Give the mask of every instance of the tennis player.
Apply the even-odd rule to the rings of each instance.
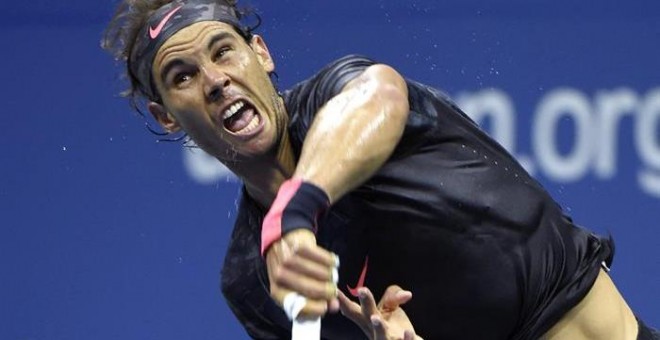
[[[168,133],[182,132],[238,175],[244,184],[239,211],[222,272],[222,290],[229,305],[250,336],[259,339],[291,338],[291,317],[301,320],[322,317],[322,337],[328,339],[396,339],[418,337],[435,339],[659,339],[658,334],[637,320],[607,273],[613,254],[613,242],[576,225],[550,196],[502,147],[488,136],[439,90],[402,77],[395,69],[363,56],[350,55],[331,62],[312,76],[280,94],[269,77],[276,67],[264,39],[242,24],[243,15],[232,0],[124,0],[109,28],[103,45],[124,61],[130,83],[129,98],[146,100],[146,108]]]

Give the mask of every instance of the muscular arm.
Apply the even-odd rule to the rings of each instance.
[[[317,114],[306,137],[300,158],[294,176],[314,184],[324,190],[333,203],[347,192],[353,189],[368,179],[381,167],[391,154],[401,137],[405,126],[409,109],[407,88],[404,80],[393,68],[380,64],[369,67],[360,75],[345,85],[341,92],[326,103]]]
[[[402,77],[393,69],[384,65],[372,65],[344,86],[341,92],[326,103],[316,115],[306,136],[294,177],[313,184],[322,189],[333,204],[342,196],[368,179],[380,168],[391,155],[402,135],[409,112],[407,86]],[[329,252],[317,246],[315,236],[310,229],[298,229],[288,232],[279,240],[273,243],[266,253],[270,284],[271,296],[281,305],[290,291],[306,296],[307,300],[301,315],[309,317],[319,317],[329,309],[335,312],[339,307],[336,284],[330,274],[337,262]]]

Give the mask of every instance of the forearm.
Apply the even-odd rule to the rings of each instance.
[[[293,176],[314,184],[324,190],[333,202],[371,177],[385,162],[391,155],[402,135],[409,112],[406,83],[397,72],[385,65],[374,65],[346,85],[343,91],[327,103],[318,113],[306,137],[300,159]]]

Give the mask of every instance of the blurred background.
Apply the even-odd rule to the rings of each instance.
[[[0,339],[243,339],[248,338],[226,306],[219,289],[219,272],[235,215],[239,183],[212,159],[174,143],[163,143],[145,129],[144,120],[117,94],[125,87],[120,66],[98,46],[104,29],[118,1],[6,1],[0,26],[0,90],[4,147],[0,151]],[[250,0],[241,2],[258,10],[264,21],[260,29],[276,59],[280,89],[309,77],[329,61],[349,53],[363,54],[395,67],[405,76],[443,89],[522,162],[580,225],[614,236],[618,248],[611,274],[634,311],[648,323],[660,327],[660,68],[660,1],[609,1],[450,0],[280,1]]]

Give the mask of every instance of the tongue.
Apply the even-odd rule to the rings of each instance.
[[[247,127],[252,120],[255,116],[254,111],[250,108],[237,113],[225,122],[225,127],[230,131],[235,133],[240,131]]]

